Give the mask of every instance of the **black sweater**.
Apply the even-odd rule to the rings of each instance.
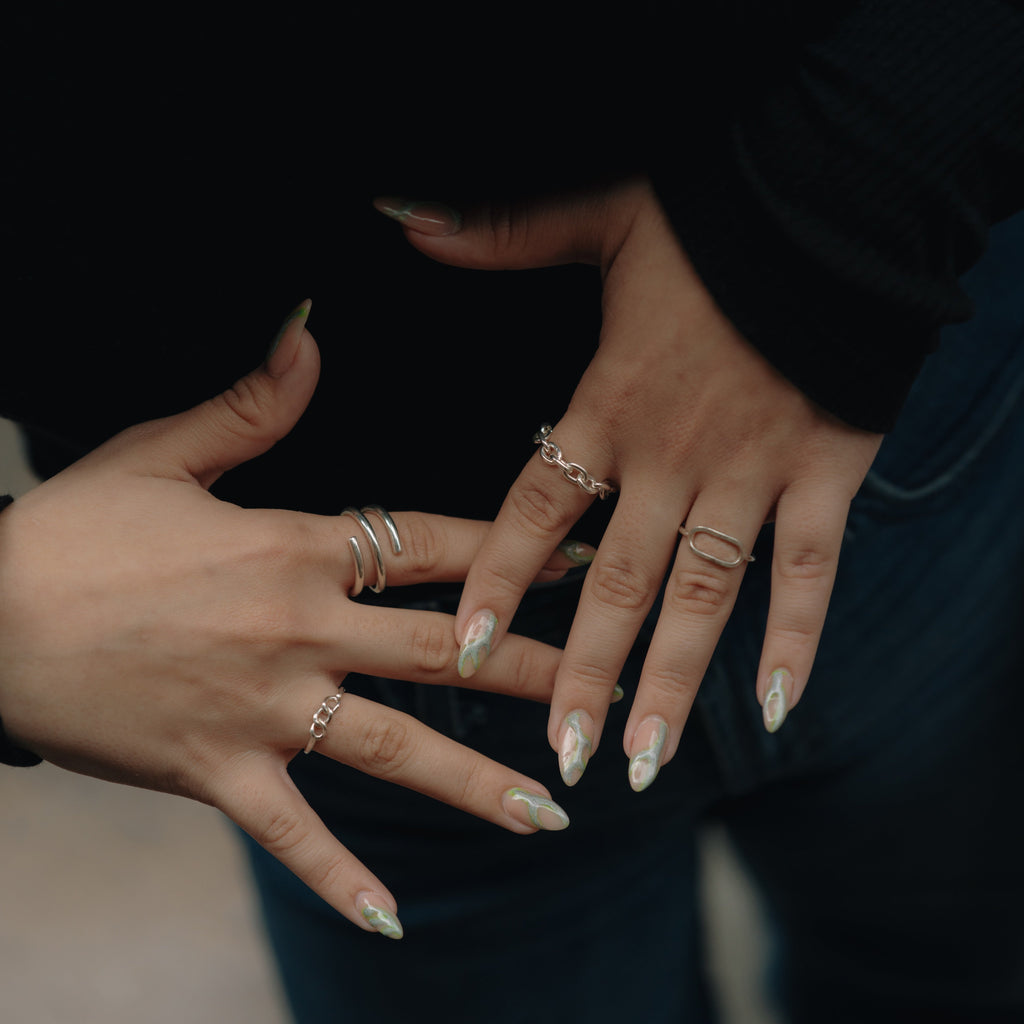
[[[52,7],[17,19],[1,45],[16,82],[4,143],[6,236],[13,265],[4,282],[7,321],[0,378],[0,412],[32,428],[41,471],[49,472],[129,423],[174,411],[209,396],[259,361],[280,317],[307,294],[315,300],[310,325],[325,353],[322,386],[300,428],[257,465],[228,475],[218,489],[232,500],[329,512],[365,501],[490,517],[531,447],[530,436],[542,420],[560,416],[597,340],[599,281],[590,267],[488,275],[441,267],[416,254],[368,203],[376,193],[465,202],[481,195],[555,190],[634,171],[650,173],[682,241],[715,298],[753,345],[823,406],[859,426],[887,430],[940,327],[970,314],[955,280],[982,252],[987,226],[1024,205],[1024,9],[1009,0],[894,0],[887,2],[681,4],[644,0],[630,5],[557,4],[369,9],[295,3],[285,13],[236,19],[140,9],[130,24]]]

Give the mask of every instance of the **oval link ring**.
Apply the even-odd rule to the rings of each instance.
[[[753,562],[755,557],[747,553],[738,539],[706,526],[699,526],[689,529],[684,525],[680,527],[679,532],[682,536],[686,537],[691,551],[699,557],[724,568],[734,568],[745,562]],[[696,546],[695,537],[701,534],[708,535],[731,545],[737,549],[738,555],[731,560],[725,560],[709,553]]]

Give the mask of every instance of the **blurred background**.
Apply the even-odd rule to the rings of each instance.
[[[291,1024],[260,927],[240,848],[230,826],[217,811],[183,799],[95,781],[44,764],[31,770],[0,766],[0,812],[3,822],[0,852],[0,1018],[4,1024],[173,1024],[184,1021]],[[710,965],[726,1024],[777,1024],[756,993],[764,959],[762,929],[752,892],[721,833],[711,829],[703,842]],[[21,494],[35,483],[22,460],[15,427],[0,419],[0,494]]]

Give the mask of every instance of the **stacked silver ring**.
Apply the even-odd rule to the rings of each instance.
[[[373,527],[367,516],[373,515],[379,518],[383,524],[388,535],[392,551],[396,556],[402,553],[402,547],[397,528],[390,514],[379,505],[367,505],[360,510],[353,507],[346,508],[340,515],[353,517],[361,528],[369,544],[376,565],[376,582],[367,586],[373,592],[379,594],[385,589],[387,572],[380,542]],[[350,597],[357,597],[366,585],[365,564],[358,538],[353,536],[348,539],[349,548],[353,558],[356,576],[355,583],[350,593]]]

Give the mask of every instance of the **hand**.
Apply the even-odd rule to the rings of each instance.
[[[350,517],[326,518],[284,511],[246,510],[221,502],[206,490],[222,472],[261,453],[290,430],[313,394],[320,363],[315,343],[304,327],[306,304],[292,318],[267,362],[227,392],[181,415],[132,428],[14,503],[0,518],[0,707],[9,738],[63,767],[104,779],[180,794],[217,806],[343,914],[364,928],[399,935],[395,901],[384,885],[336,841],[296,789],[285,770],[290,759],[307,744],[314,713],[350,670],[433,683],[459,683],[452,618],[440,614],[373,607],[347,599],[356,576],[347,538],[359,536],[371,585],[376,571],[361,531]],[[518,833],[565,827],[568,821],[541,784],[435,733],[411,717],[348,693],[315,750],[347,765],[422,792]],[[412,513],[395,513],[404,552],[395,558],[385,543],[389,585],[463,579],[489,525]],[[560,651],[511,636],[478,682],[482,688],[545,701],[549,696]],[[557,575],[572,563],[557,555],[547,573]]]
[[[764,522],[776,519],[771,602],[755,689],[771,732],[800,697],[810,673],[833,584],[848,507],[882,439],[839,422],[813,405],[748,345],[714,303],[691,266],[648,183],[640,179],[600,192],[512,208],[472,210],[463,221],[442,206],[378,199],[378,208],[403,223],[410,243],[441,262],[467,267],[520,269],[572,261],[596,263],[603,273],[603,323],[599,347],[551,436],[569,462],[580,464],[598,481],[608,478],[620,486],[616,507],[587,579],[555,683],[548,734],[567,784],[576,783],[599,740],[612,687],[670,566],[664,600],[623,738],[633,789],[644,789],[675,752],[692,703],[739,590],[748,554]],[[472,672],[499,643],[524,589],[565,531],[594,499],[537,454],[514,483],[468,575],[456,623],[464,674]],[[711,528],[728,539],[700,531],[679,544],[680,526]]]

